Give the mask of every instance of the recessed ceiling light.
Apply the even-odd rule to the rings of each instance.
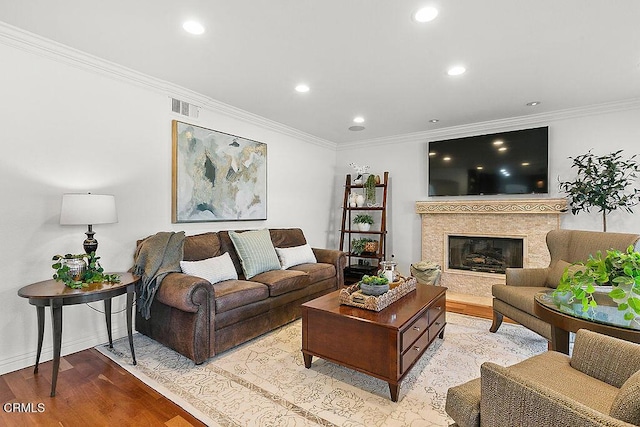
[[[431,123],[435,123],[439,122],[439,119],[430,119],[429,122]]]
[[[444,159],[442,160],[446,161],[450,161],[451,159],[451,157],[447,156],[442,158]]]
[[[310,88],[308,85],[304,84],[300,84],[295,87],[295,90],[300,93],[304,93],[309,92]]]
[[[477,166],[477,168],[475,169],[479,170],[483,170],[483,166]]]
[[[363,117],[359,116],[358,116],[353,119],[353,122],[358,123],[364,123],[365,119]]]
[[[501,140],[497,140],[493,142],[493,145],[498,146],[503,144],[503,141]]]
[[[188,21],[183,24],[183,29],[189,33],[192,34],[196,35],[200,35],[204,33],[205,29],[203,25],[195,21]]]
[[[528,166],[531,164],[528,162],[523,162],[522,161],[521,166]]]
[[[466,72],[466,68],[462,66],[453,66],[455,67],[451,67],[447,72],[447,74],[451,76],[455,76],[460,75]]]
[[[534,102],[529,102],[525,105],[528,106],[536,106],[542,103],[540,102],[542,101],[532,101]]]
[[[420,9],[414,13],[413,18],[416,22],[423,23],[429,22],[436,18],[438,14],[438,10],[433,7],[425,7]]]
[[[434,152],[429,152],[428,155],[430,156],[434,156],[438,153]]]
[[[506,151],[507,149],[507,147],[501,147],[497,150],[500,151]]]
[[[356,125],[357,126],[352,126],[348,128],[351,131],[361,131],[365,129],[365,127],[364,126],[360,126]]]

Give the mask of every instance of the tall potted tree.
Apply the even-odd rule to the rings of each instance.
[[[574,215],[582,211],[589,212],[591,208],[598,208],[598,212],[602,212],[603,231],[607,231],[606,215],[617,209],[623,209],[632,214],[632,207],[640,202],[640,189],[631,187],[640,169],[634,155],[627,159],[622,158],[622,149],[602,156],[597,156],[590,152],[574,157],[569,157],[573,162],[571,167],[577,169],[577,178],[573,181],[566,181],[558,183],[560,190],[568,194],[569,204]]]

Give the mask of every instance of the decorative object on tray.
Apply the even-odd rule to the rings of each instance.
[[[625,252],[617,250],[607,250],[605,256],[599,251],[585,262],[567,266],[556,289],[551,294],[557,305],[567,305],[580,304],[582,312],[586,312],[591,308],[595,308],[598,304],[594,296],[596,292],[605,293],[617,304],[619,312],[623,312],[625,320],[640,324],[640,252],[634,251],[634,246],[629,246]]]
[[[368,275],[364,275],[358,283],[360,287],[361,292],[366,295],[373,295],[375,296],[383,294],[389,290],[389,280],[384,276],[376,275],[372,276]]]
[[[380,269],[377,275],[382,275],[386,277],[390,283],[397,282],[400,275],[397,269],[397,263],[393,261],[381,261],[379,264]]]
[[[370,227],[374,222],[373,218],[371,215],[367,214],[357,214],[353,220],[353,223],[357,225],[357,226],[360,231],[369,231]]]
[[[340,293],[340,304],[353,306],[373,311],[380,311],[407,294],[416,289],[417,280],[413,277],[399,277],[399,283],[391,289],[380,296],[364,295],[360,289],[359,284],[355,284],[341,290]]]
[[[114,283],[120,282],[119,274],[104,274],[104,270],[97,261],[101,258],[96,256],[94,251],[92,253],[75,255],[71,254],[53,256],[52,261],[54,261],[52,268],[57,271],[52,277],[57,281],[62,281],[67,286],[71,288],[78,289],[86,287],[91,283],[109,282]]]

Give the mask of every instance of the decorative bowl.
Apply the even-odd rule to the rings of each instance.
[[[361,290],[363,294],[368,295],[376,296],[381,295],[389,291],[389,284],[383,285],[375,285],[367,284],[360,282],[359,285]]]

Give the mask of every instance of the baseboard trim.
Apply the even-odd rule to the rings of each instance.
[[[466,301],[460,301],[447,298],[446,305],[446,311],[454,313],[467,315],[491,320],[493,317],[493,311],[492,306],[482,304],[478,304]],[[517,324],[518,323],[504,316],[503,321],[509,323]]]

